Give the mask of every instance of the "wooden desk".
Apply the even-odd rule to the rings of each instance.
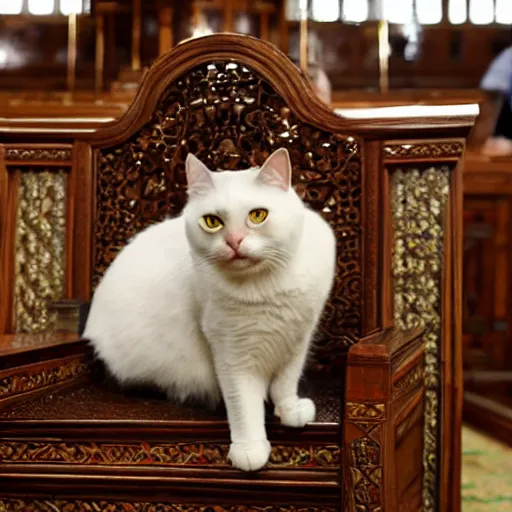
[[[464,163],[464,251],[463,274],[464,320],[463,325],[465,385],[464,415],[465,419],[507,442],[512,443],[512,237],[512,158],[491,158],[483,156],[476,152],[467,152]]]

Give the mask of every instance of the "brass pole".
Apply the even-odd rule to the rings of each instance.
[[[307,11],[308,1],[306,0],[301,0],[300,5],[300,26],[299,45],[300,67],[304,73],[308,73],[308,9]]]
[[[167,7],[161,7],[159,11],[159,56],[171,49],[173,42],[172,24],[173,16],[173,11],[171,7],[165,6]]]
[[[73,13],[68,16],[68,37],[67,60],[67,84],[69,92],[74,92],[76,84],[76,69],[77,47],[77,17],[76,13]]]
[[[104,15],[103,14],[96,14],[96,37],[95,60],[95,89],[96,95],[102,94],[104,83]]]
[[[224,3],[225,7],[224,8],[224,32],[233,32],[234,28],[234,4],[233,0],[225,0]]]
[[[380,92],[389,92],[389,23],[385,20],[379,20],[378,31],[379,66],[379,80]]]
[[[260,38],[264,40],[269,40],[269,16],[268,12],[264,11],[260,13]]]
[[[141,68],[140,47],[141,39],[141,0],[133,0],[132,7],[133,5],[132,22],[132,71],[139,71]]]
[[[286,1],[283,0],[281,7],[279,10],[279,29],[280,33],[279,38],[279,47],[281,51],[287,55],[289,51],[288,36],[288,21],[286,17]]]

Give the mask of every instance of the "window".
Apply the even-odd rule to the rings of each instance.
[[[28,0],[28,10],[30,14],[39,15],[48,15],[54,13],[54,0]]]
[[[383,18],[390,23],[399,24],[405,24],[411,22],[413,18],[413,0],[403,0],[400,2],[396,0],[383,0],[382,4],[383,6]]]
[[[22,8],[23,0],[0,0],[0,14],[21,14]]]
[[[343,5],[342,19],[345,21],[357,23],[363,22],[367,20],[369,12],[369,5],[368,0],[344,0],[342,5]]]
[[[340,4],[339,0],[312,0],[312,19],[316,21],[323,22],[329,22],[338,21],[340,18]]]
[[[25,3],[24,0],[0,0],[0,15],[32,14],[35,15],[47,15],[60,14],[65,15],[86,13],[90,12],[91,0],[61,0],[57,4],[58,0],[27,0]]]
[[[78,14],[82,13],[82,0],[60,0],[60,11],[62,15]]]
[[[443,11],[442,0],[415,0],[416,4],[416,10],[418,22],[423,25],[427,25],[440,23],[442,19],[443,15]]]
[[[464,24],[467,20],[467,0],[449,0],[448,11],[448,19],[451,24]]]
[[[495,13],[495,19],[497,23],[504,24],[512,24],[512,2],[509,0],[496,0]]]
[[[469,9],[469,17],[470,21],[474,24],[481,25],[489,24],[494,22],[494,0],[470,0]]]

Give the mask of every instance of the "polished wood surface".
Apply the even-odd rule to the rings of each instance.
[[[271,466],[258,475],[248,476],[231,470],[224,459],[227,431],[224,416],[178,408],[151,395],[150,401],[110,387],[89,357],[86,341],[50,347],[31,373],[38,350],[11,353],[6,361],[5,399],[16,401],[2,404],[0,445],[13,454],[26,450],[27,439],[39,447],[28,452],[28,464],[12,458],[0,467],[0,480],[9,486],[9,497],[26,510],[34,510],[32,501],[64,488],[73,508],[81,497],[91,507],[103,498],[125,504],[160,498],[163,503],[195,506],[198,499],[221,510],[243,510],[238,504],[279,505],[290,511],[306,510],[344,510],[343,504],[370,510],[373,503],[390,512],[400,501],[411,510],[418,510],[422,485],[430,507],[456,512],[459,508],[461,358],[458,346],[460,335],[460,283],[460,233],[461,167],[456,166],[475,115],[452,112],[444,116],[415,115],[392,117],[338,115],[318,99],[308,79],[271,44],[248,37],[225,34],[190,40],[161,57],[144,77],[133,103],[120,119],[77,123],[47,118],[0,121],[1,177],[9,186],[0,197],[3,218],[12,218],[2,248],[2,267],[16,285],[17,300],[12,303],[13,290],[2,283],[3,333],[11,336],[17,325],[17,306],[37,329],[42,319],[30,317],[31,290],[14,260],[15,247],[24,246],[16,235],[33,182],[42,187],[58,175],[65,183],[64,231],[51,234],[63,247],[61,299],[90,300],[95,281],[124,242],[129,229],[157,219],[183,203],[182,179],[184,150],[194,151],[207,162],[232,169],[259,163],[273,147],[289,147],[299,194],[333,224],[341,248],[334,297],[346,302],[330,301],[320,328],[322,340],[312,370],[306,381],[306,392],[315,397],[319,411],[318,422],[293,433],[272,422],[269,430],[275,446]],[[445,271],[431,274],[438,300],[432,311],[440,330],[406,335],[400,324],[408,321],[407,296],[397,289],[398,249],[421,243],[421,237],[404,244],[397,234],[400,218],[395,212],[401,201],[408,202],[412,222],[423,215],[439,190],[429,188],[426,176],[447,184],[447,203],[425,239],[443,236],[432,261]],[[191,95],[182,77],[205,80],[224,72],[223,61],[247,67],[246,83],[229,67],[224,75],[234,96],[252,105],[225,125],[223,110],[208,109],[179,129],[178,105],[193,113],[194,105],[178,103]],[[429,405],[442,404],[432,415],[434,446],[424,441],[425,417],[421,397],[424,392]],[[125,214],[116,202],[129,194],[143,205],[129,223],[118,224]],[[417,211],[412,196],[401,198],[399,188],[416,180],[426,192]],[[141,187],[115,188],[135,166],[141,153]],[[164,169],[165,201],[148,185],[156,170]],[[154,142],[151,137],[159,130],[182,145]],[[239,128],[260,134],[249,141],[236,135]],[[424,348],[436,363],[421,364]],[[264,112],[250,94],[266,98]],[[404,460],[411,453],[401,474],[395,461]],[[294,136],[278,137],[286,125]],[[224,108],[238,112],[234,98]],[[49,437],[65,439],[60,449]],[[359,481],[348,466],[362,473]],[[19,303],[21,293],[27,293],[27,301]],[[39,455],[48,452],[54,457],[48,460]],[[425,456],[431,462],[422,470]],[[427,294],[417,298],[429,302]]]
[[[464,213],[465,235],[464,266],[464,371],[465,378],[464,415],[465,420],[507,443],[512,444],[512,389],[509,384],[512,367],[512,339],[511,334],[512,316],[512,297],[510,293],[512,282],[512,269],[511,265],[512,243],[511,218],[512,210],[512,157],[491,157],[483,155],[476,149],[466,155],[464,179]]]

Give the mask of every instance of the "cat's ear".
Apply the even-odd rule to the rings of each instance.
[[[186,170],[186,175],[189,195],[194,196],[201,195],[211,190],[214,186],[210,171],[196,156],[190,153],[187,156],[185,164]]]
[[[292,169],[288,151],[284,148],[280,148],[271,154],[263,164],[258,175],[257,180],[267,185],[278,187],[287,192],[291,185]]]

